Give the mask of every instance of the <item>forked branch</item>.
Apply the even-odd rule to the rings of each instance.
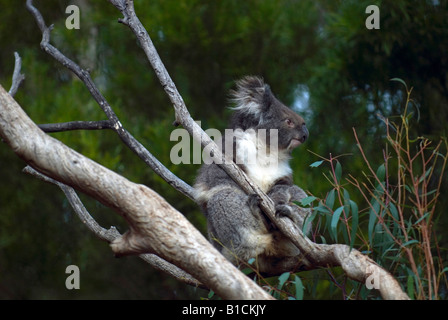
[[[104,241],[111,243],[122,236],[115,227],[111,227],[108,229],[103,228],[90,214],[85,207],[74,189],[60,182],[50,178],[42,174],[29,166],[26,166],[22,171],[41,180],[58,186],[64,193],[70,204],[79,218],[95,236]],[[189,274],[154,254],[140,254],[139,257],[140,258],[157,270],[164,272],[178,280],[192,286],[199,287],[203,287],[203,285]]]
[[[49,177],[85,193],[118,213],[128,222],[130,229],[121,237],[113,241],[111,246],[116,255],[149,253],[153,253],[184,270],[225,299],[270,299],[271,297],[251,280],[240,272],[217,251],[188,220],[154,191],[145,186],[133,183],[112,171],[81,155],[40,130],[25,113],[13,98],[0,85],[0,135],[15,153],[33,168]]]
[[[191,199],[193,199],[193,189],[186,183],[171,172],[136,139],[123,127],[119,119],[106,99],[101,93],[93,81],[88,71],[82,68],[76,63],[67,57],[50,43],[51,30],[53,26],[47,27],[41,14],[37,8],[33,6],[33,0],[27,0],[26,5],[27,9],[32,13],[42,34],[42,39],[40,45],[42,49],[53,58],[75,74],[85,85],[94,99],[98,104],[105,114],[108,120],[95,122],[79,122],[59,124],[41,125],[41,128],[50,132],[70,130],[78,129],[110,129],[114,130],[126,146],[144,161],[157,174],[177,190]]]

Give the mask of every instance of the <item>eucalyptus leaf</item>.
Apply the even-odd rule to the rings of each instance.
[[[304,288],[303,284],[300,278],[296,275],[294,275],[294,281],[296,294],[295,292],[295,298],[298,300],[303,300]]]
[[[335,176],[338,183],[339,184],[341,183],[342,171],[342,167],[339,161],[336,162],[335,172]]]
[[[317,167],[318,167],[325,161],[321,160],[323,161],[317,161],[311,164],[310,163],[310,167],[314,167],[312,168]]]
[[[327,207],[331,210],[333,209],[335,198],[335,189],[332,189],[328,194],[325,202]]]
[[[289,279],[290,275],[290,272],[286,272],[282,274],[278,277],[279,284],[278,285],[278,289],[280,289],[284,286],[285,282]]]
[[[303,206],[307,206],[318,198],[314,197],[316,196],[309,196],[304,198],[300,201],[301,206],[302,205]]]
[[[331,225],[330,232],[333,237],[334,240],[337,241],[337,227],[339,220],[344,208],[345,207],[341,206],[334,211],[331,221]]]
[[[356,237],[356,235],[358,228],[359,217],[358,212],[358,206],[354,201],[350,200],[350,208],[352,219],[352,224],[351,226],[352,228],[350,236],[351,236],[350,249],[350,250],[353,248]]]

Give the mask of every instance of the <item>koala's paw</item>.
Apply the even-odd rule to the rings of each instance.
[[[290,218],[294,223],[300,227],[302,227],[304,219],[300,214],[297,206],[293,205],[285,204],[280,204],[275,206],[276,212],[276,214],[280,216],[284,216]]]
[[[276,185],[270,190],[268,194],[273,200],[276,204],[286,204],[295,201],[299,201],[306,197],[306,194],[302,189],[295,185]]]
[[[307,196],[306,195],[306,194],[302,189],[295,185],[293,185],[289,187],[288,192],[290,197],[290,201],[300,201]]]
[[[248,200],[247,201],[250,211],[255,218],[261,227],[262,226],[268,230],[272,229],[273,227],[271,223],[261,210],[259,206],[262,200],[261,199],[257,194],[252,194],[248,196]]]
[[[261,202],[261,198],[256,194],[252,194],[248,196],[248,204],[250,209],[254,212],[254,211],[258,211],[260,210],[259,205]]]

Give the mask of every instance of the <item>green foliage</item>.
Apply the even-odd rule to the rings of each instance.
[[[384,162],[374,169],[355,130],[354,137],[359,151],[352,156],[364,159],[364,167],[361,175],[344,174],[339,156],[314,162],[309,166],[315,170],[320,169],[331,188],[322,199],[312,194],[301,200],[300,205],[314,208],[304,225],[313,224],[312,237],[314,241],[329,243],[328,238],[333,243],[343,243],[360,250],[374,259],[379,264],[394,274],[411,299],[446,299],[447,278],[446,255],[441,250],[439,243],[440,239],[434,231],[437,222],[441,217],[437,210],[442,184],[448,159],[448,144],[445,138],[436,143],[422,137],[410,138],[411,120],[418,115],[407,112],[411,101],[411,90],[402,79],[393,79],[402,83],[406,89],[407,95],[403,114],[396,118],[400,121],[396,123],[384,118],[385,128],[387,133],[377,152],[383,155]],[[304,283],[296,281],[301,299],[304,291],[312,298],[317,298],[317,293],[314,289],[327,282],[332,295],[340,295],[345,299],[356,299],[377,298],[377,293],[370,291],[362,284],[354,282],[336,270],[327,270],[327,278],[303,276]],[[278,286],[272,287],[274,298],[293,298],[294,292],[286,284],[291,274],[285,273],[278,277]],[[325,173],[325,166],[330,168],[330,172]]]

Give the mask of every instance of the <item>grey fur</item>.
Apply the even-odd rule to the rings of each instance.
[[[298,207],[292,201],[299,201],[306,196],[303,190],[293,184],[292,171],[288,163],[292,149],[304,142],[308,137],[308,131],[303,119],[275,98],[269,87],[260,77],[247,76],[236,83],[236,90],[231,92],[235,110],[230,125],[233,130],[241,129],[242,134],[234,136],[232,141],[223,141],[223,149],[232,147],[237,150],[251,144],[254,145],[258,157],[259,147],[265,145],[268,149],[268,155],[264,157],[255,165],[237,162],[238,155],[234,153],[234,160],[248,176],[264,190],[274,201],[277,214],[288,217],[301,228],[308,211]],[[299,253],[296,247],[267,221],[260,209],[255,195],[248,196],[240,188],[220,167],[213,163],[201,167],[195,183],[196,199],[207,218],[209,238],[218,250],[236,265],[255,257],[260,271],[270,273],[278,262],[284,259],[293,260]],[[278,150],[272,150],[269,137],[269,129],[278,129]],[[267,138],[260,141],[260,136],[244,135],[247,129],[267,129]],[[277,166],[273,165],[277,161]]]

